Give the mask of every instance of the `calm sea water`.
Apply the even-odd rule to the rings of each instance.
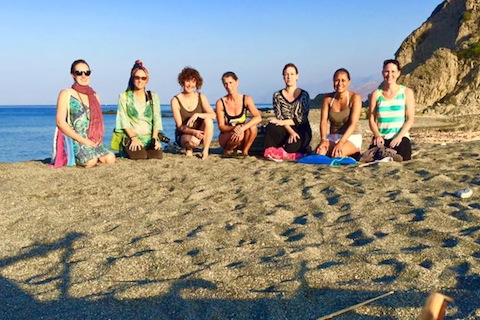
[[[45,106],[0,106],[0,162],[15,162],[35,160],[44,160],[51,157],[54,131],[56,126],[55,121],[56,106],[52,105]],[[161,105],[162,114],[163,132],[173,143],[174,137],[175,125],[169,105]],[[105,132],[104,143],[109,147],[112,134],[115,124],[115,114],[104,114]],[[116,111],[117,105],[106,105],[101,107],[105,111]],[[272,108],[271,104],[258,104],[258,108]],[[218,129],[215,125],[214,139],[218,138]]]

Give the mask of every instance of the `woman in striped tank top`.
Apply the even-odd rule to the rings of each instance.
[[[404,161],[411,159],[411,145],[409,137],[409,131],[413,124],[415,111],[415,100],[413,90],[402,85],[397,84],[397,80],[401,72],[400,62],[392,59],[384,61],[382,74],[384,79],[383,83],[376,90],[372,92],[370,100],[370,110],[369,123],[373,136],[371,147],[378,146],[383,146],[396,150],[402,157]]]

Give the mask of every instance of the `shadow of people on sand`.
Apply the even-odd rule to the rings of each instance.
[[[78,233],[70,233],[55,243],[37,244],[27,248],[21,254],[0,260],[0,305],[0,318],[5,319],[175,319],[316,319],[382,294],[386,292],[380,283],[377,291],[353,290],[309,287],[305,274],[309,271],[306,261],[301,260],[295,280],[301,284],[293,296],[286,297],[285,292],[275,286],[263,287],[260,282],[256,288],[240,288],[244,290],[264,294],[266,298],[246,299],[235,299],[215,298],[217,291],[222,289],[219,284],[200,278],[198,271],[184,274],[175,279],[142,279],[121,284],[100,293],[93,290],[89,295],[80,298],[71,296],[70,291],[82,279],[72,279],[72,270],[77,262],[74,258],[75,243],[86,236]],[[30,275],[21,281],[8,279],[6,269],[13,267],[20,267],[29,260],[47,256],[55,252],[60,253],[59,264],[48,274],[40,272],[34,276]],[[421,308],[429,293],[409,291],[398,291],[392,295],[375,302],[374,306],[390,310],[400,308]],[[458,275],[459,290],[466,291],[455,304],[458,311],[454,316],[462,318],[469,314],[478,300],[478,294],[467,294],[471,284],[479,284],[479,279],[466,276],[466,269],[470,266],[459,266],[459,270],[451,270]],[[152,297],[128,299],[124,298],[119,299],[117,295],[126,289],[139,288],[146,285],[164,285],[168,283],[169,287],[165,294]],[[54,285],[57,298],[44,301],[38,299],[36,288],[46,284]],[[365,315],[353,311],[338,319],[380,319],[391,318],[385,311],[377,316]],[[185,292],[193,293],[197,290],[210,293],[208,298],[187,298]],[[209,265],[205,264],[202,270],[208,270]],[[330,268],[326,263],[322,268]],[[450,295],[458,295],[458,291]]]

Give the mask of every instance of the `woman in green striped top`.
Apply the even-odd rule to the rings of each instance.
[[[384,80],[382,84],[371,94],[369,123],[373,136],[371,147],[378,146],[384,146],[396,150],[402,157],[404,161],[411,159],[411,145],[409,135],[409,131],[413,124],[415,111],[415,100],[413,90],[405,86],[397,84],[397,80],[400,75],[401,71],[400,63],[396,60],[384,60],[382,73]]]

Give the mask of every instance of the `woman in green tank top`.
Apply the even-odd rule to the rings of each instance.
[[[373,136],[371,147],[385,147],[393,149],[402,156],[403,160],[411,160],[411,143],[409,137],[409,131],[413,124],[415,112],[415,100],[413,90],[407,87],[399,85],[397,81],[401,73],[400,63],[396,60],[390,59],[385,61],[384,60],[382,73],[384,80],[380,87],[372,92],[370,100],[370,110],[369,123]]]

